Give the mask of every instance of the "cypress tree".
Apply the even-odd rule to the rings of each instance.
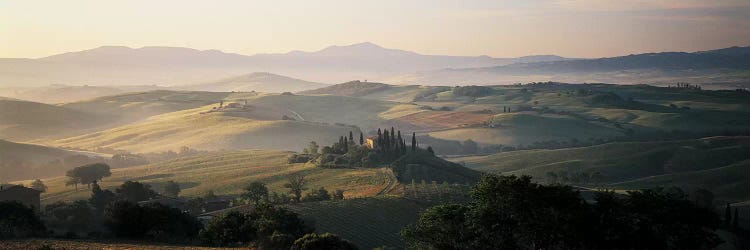
[[[415,134],[415,133],[414,131],[412,137],[412,141],[411,145],[412,151],[416,151],[417,145]]]
[[[376,144],[378,146],[377,149],[378,151],[382,150],[382,133],[380,128],[379,128],[377,133]]]
[[[349,139],[348,137],[349,141],[353,142],[354,140],[352,131],[349,131]]]
[[[725,213],[725,224],[726,228],[729,228],[731,224],[732,219],[731,208],[730,204],[728,203],[726,204]]]
[[[363,134],[364,133],[360,132],[359,140],[359,144],[362,145],[364,144],[364,139]]]
[[[347,153],[348,151],[348,140],[345,136],[344,138],[343,145],[344,149],[344,153]]]
[[[393,131],[393,127],[391,127],[391,138],[390,143],[391,141],[391,146],[395,146],[396,144],[396,132]]]
[[[385,129],[383,135],[383,139],[384,149],[385,151],[389,151],[391,148],[390,142],[390,138],[389,133],[387,129]]]

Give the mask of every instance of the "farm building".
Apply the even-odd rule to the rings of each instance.
[[[365,145],[370,149],[375,149],[376,145],[376,136],[369,136],[371,137],[367,137],[365,141]]]
[[[9,201],[16,201],[32,208],[39,213],[40,205],[40,196],[41,192],[37,190],[25,187],[18,185],[4,184],[0,184],[0,202]]]

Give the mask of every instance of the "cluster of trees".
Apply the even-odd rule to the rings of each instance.
[[[387,164],[400,157],[405,155],[409,152],[416,151],[418,147],[415,134],[412,135],[411,146],[408,145],[405,138],[401,135],[401,131],[396,131],[392,126],[390,130],[386,129],[378,129],[377,134],[374,138],[374,143],[373,148],[369,148],[365,143],[364,135],[360,132],[358,141],[350,130],[348,136],[341,136],[338,142],[334,143],[330,146],[325,146],[321,148],[316,142],[312,142],[303,150],[303,154],[294,154],[287,160],[291,163],[299,163],[312,162],[318,166],[328,168],[351,167],[372,167],[382,164]],[[431,148],[427,149],[434,153]]]
[[[714,232],[721,222],[712,210],[697,206],[687,199],[685,194],[678,190],[650,190],[631,192],[626,195],[618,195],[611,192],[598,193],[595,203],[586,203],[577,192],[568,186],[554,185],[548,186],[532,183],[530,177],[503,176],[485,175],[472,191],[473,202],[466,205],[452,204],[433,207],[422,213],[417,223],[406,228],[401,232],[411,247],[423,249],[712,249],[721,242]]]
[[[101,180],[102,178],[111,176],[110,166],[106,164],[102,163],[94,163],[85,165],[71,169],[66,172],[66,176],[68,179],[65,184],[69,186],[71,185],[75,187],[77,191],[78,184],[88,185],[90,188],[90,184]]]
[[[303,175],[293,175],[288,178],[288,182],[284,184],[285,188],[289,189],[288,193],[284,193],[270,192],[264,183],[255,181],[250,183],[241,197],[254,204],[268,203],[273,204],[284,204],[292,202],[306,202],[332,200],[340,200],[344,198],[344,191],[338,189],[331,193],[323,187],[311,191],[303,195],[303,191],[307,190],[305,176]]]
[[[668,88],[678,88],[696,90],[702,90],[702,86],[696,84],[684,83],[677,83],[674,85],[668,85]]]

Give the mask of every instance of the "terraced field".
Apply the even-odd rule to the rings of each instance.
[[[389,176],[384,169],[328,169],[318,168],[310,164],[287,164],[287,157],[292,153],[281,151],[253,150],[214,153],[209,155],[186,158],[155,164],[137,167],[114,169],[111,177],[106,178],[99,184],[106,189],[113,189],[129,179],[151,184],[156,191],[162,191],[163,184],[170,180],[178,182],[183,190],[181,196],[201,196],[212,190],[218,195],[233,194],[240,194],[245,186],[252,181],[260,181],[266,183],[271,191],[280,192],[288,192],[283,186],[289,175],[301,174],[305,175],[308,182],[306,186],[310,189],[324,187],[329,190],[342,189],[346,198],[367,197],[375,195],[388,185]],[[90,191],[83,187],[76,191],[73,186],[65,186],[65,177],[58,177],[43,180],[49,188],[48,192],[42,195],[42,203],[49,203],[61,200],[70,200],[83,199],[90,197]]]

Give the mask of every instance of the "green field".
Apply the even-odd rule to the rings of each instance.
[[[174,160],[166,162],[136,167],[113,169],[111,177],[104,178],[100,185],[105,189],[113,189],[128,180],[132,180],[147,183],[153,186],[156,191],[161,192],[163,184],[170,180],[178,182],[182,189],[181,196],[201,196],[211,191],[218,195],[229,195],[240,194],[245,186],[253,181],[260,181],[266,183],[271,191],[282,192],[288,191],[283,186],[288,176],[296,174],[304,174],[308,182],[307,187],[311,189],[323,187],[331,191],[338,189],[344,190],[346,198],[374,196],[389,184],[390,175],[382,169],[331,169],[317,168],[312,164],[287,164],[287,157],[292,153],[281,151],[253,150],[220,152],[207,155]],[[50,190],[42,195],[43,204],[62,200],[88,199],[91,191],[79,186],[77,192],[73,186],[64,186],[66,178],[62,176],[43,180]]]
[[[688,191],[698,188],[707,188],[716,194],[718,198],[733,200],[746,200],[750,198],[747,166],[750,159],[750,137],[713,137],[704,139],[657,142],[634,142],[612,143],[594,146],[551,150],[527,150],[501,153],[485,156],[455,158],[450,160],[465,163],[467,167],[486,172],[520,175],[529,175],[540,181],[549,182],[547,172],[586,173],[591,174],[597,172],[603,176],[598,185],[592,182],[577,184],[632,189],[674,186],[681,187]]]

